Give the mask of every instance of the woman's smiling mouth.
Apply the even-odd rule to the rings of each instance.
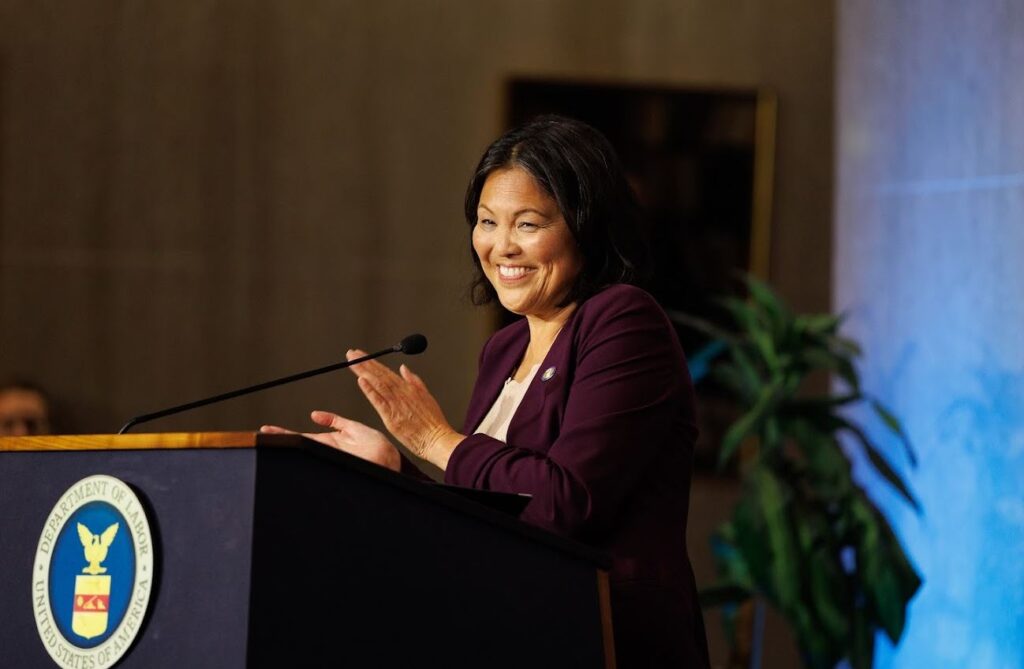
[[[534,272],[534,269],[522,266],[518,266],[498,265],[498,274],[501,279],[506,282],[515,282]]]

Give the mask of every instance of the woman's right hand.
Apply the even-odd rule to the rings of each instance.
[[[351,420],[330,412],[322,411],[312,411],[311,416],[313,422],[321,426],[331,428],[332,432],[312,433],[303,433],[303,436],[397,472],[401,466],[401,460],[398,450],[383,433],[357,421]],[[281,434],[297,434],[293,430],[271,425],[265,425],[260,428],[260,433]]]

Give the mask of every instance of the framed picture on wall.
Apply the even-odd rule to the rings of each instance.
[[[741,292],[737,272],[749,272],[767,280],[769,266],[776,108],[776,97],[768,91],[661,86],[521,77],[509,80],[507,87],[506,121],[508,128],[542,114],[555,113],[583,120],[602,131],[615,147],[643,210],[652,254],[652,280],[647,287],[669,314],[687,313],[721,323],[724,318],[714,303],[714,297]],[[708,381],[697,386],[701,435],[694,458],[698,471],[714,471],[720,439],[737,414],[723,392]],[[692,356],[708,343],[703,336],[679,324],[676,330],[687,356]],[[508,324],[515,316],[506,312],[498,313],[498,324]]]

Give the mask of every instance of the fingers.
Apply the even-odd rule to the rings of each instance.
[[[427,389],[425,384],[419,376],[411,371],[411,370],[407,365],[402,364],[399,369],[402,378],[411,384],[418,387],[420,389],[426,391]]]
[[[320,410],[316,410],[311,413],[312,420],[319,425],[330,428],[342,438],[346,440],[356,440],[370,438],[379,438],[383,437],[379,431],[360,422],[346,418],[334,413]]]
[[[389,389],[381,389],[377,387],[378,380],[365,377],[361,377],[356,380],[359,387],[384,424],[388,431],[404,444],[410,447],[410,440],[419,430],[419,421],[415,420],[417,411],[415,405],[410,402],[411,398],[402,393],[397,393]]]
[[[390,415],[390,407],[386,397],[378,389],[375,381],[367,377],[358,377],[357,384],[364,395],[387,426]]]
[[[311,420],[315,423],[324,427],[328,427],[340,431],[345,427],[348,420],[335,413],[319,410],[315,410],[310,413]]]
[[[320,410],[311,411],[311,418],[313,422],[321,426],[330,428],[338,432],[349,430],[354,427],[366,427],[361,424],[334,413]],[[259,433],[270,434],[300,434],[300,432],[275,425],[264,425],[259,428]]]
[[[419,376],[414,373],[404,364],[399,366],[399,375],[386,366],[374,360],[369,360],[353,366],[349,368],[357,377],[371,379],[382,390],[396,387],[401,379],[422,389],[427,389]],[[347,351],[346,356],[348,360],[353,360],[365,355],[364,351],[357,349]]]
[[[394,372],[386,366],[376,360],[368,360],[348,367],[352,372],[358,376],[395,376]],[[367,355],[366,352],[360,349],[350,349],[346,354],[346,359],[350,361]]]
[[[281,427],[274,425],[264,425],[259,428],[259,433],[270,434],[297,434],[297,432]]]
[[[359,387],[376,408],[380,409],[379,401],[388,401],[397,399],[405,394],[407,382],[397,374],[382,365],[377,364],[376,368],[370,368],[357,372],[357,379]],[[376,396],[379,402],[375,402],[369,393],[372,391]]]

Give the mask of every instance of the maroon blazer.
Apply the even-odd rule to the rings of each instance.
[[[479,371],[462,433],[470,435],[452,453],[444,477],[448,484],[533,495],[521,517],[524,521],[607,550],[611,555],[612,606],[619,666],[707,666],[706,642],[685,541],[693,446],[696,436],[693,390],[681,348],[666,315],[650,295],[632,286],[615,284],[584,302],[574,311],[552,345],[510,423],[506,444],[482,434],[473,434],[525,352],[530,337],[525,319],[496,332],[482,349]]]

